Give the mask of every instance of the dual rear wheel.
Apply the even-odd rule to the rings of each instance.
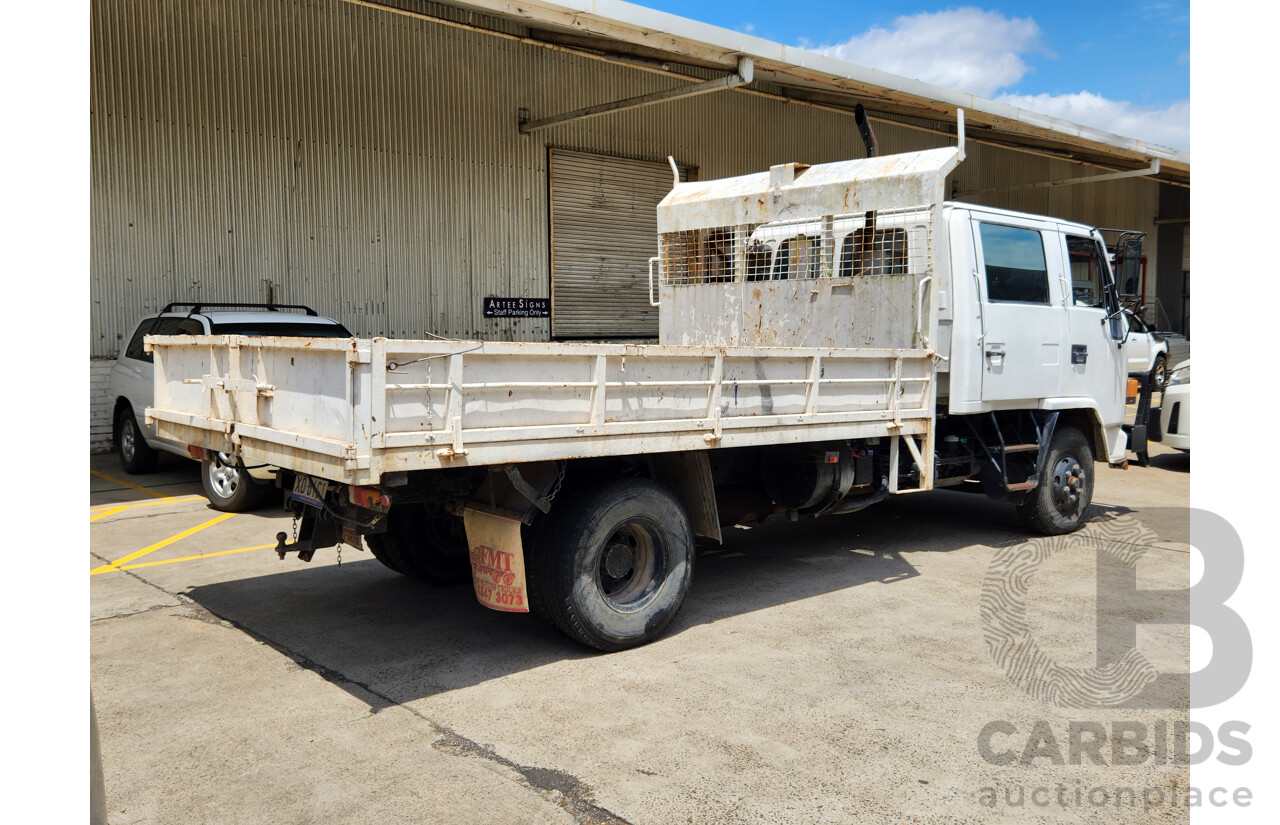
[[[538,618],[588,646],[609,652],[652,642],[667,629],[682,604],[692,579],[695,545],[690,519],[678,499],[665,486],[645,478],[627,478],[582,492],[558,504],[526,543],[526,569],[531,609]]]
[[[544,623],[589,646],[608,652],[653,642],[666,630],[680,608],[691,582],[695,547],[691,521],[677,498],[664,486],[645,478],[627,478],[560,498],[552,512],[524,532],[526,581],[531,612]],[[460,584],[470,579],[468,544],[461,519],[423,504],[400,504],[389,513],[386,532],[364,536],[370,550],[386,567],[411,578],[438,585]]]
[[[387,530],[382,533],[367,534],[364,538],[373,556],[391,570],[419,581],[442,586],[458,585],[471,579],[468,546],[462,520],[433,506],[417,503],[395,505],[388,514]]]

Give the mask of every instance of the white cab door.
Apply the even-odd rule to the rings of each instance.
[[[1124,417],[1124,384],[1129,368],[1124,337],[1118,340],[1112,335],[1109,317],[1118,310],[1114,290],[1106,289],[1113,281],[1105,249],[1096,238],[1074,233],[1064,228],[1062,244],[1069,265],[1072,290],[1068,309],[1070,348],[1072,360],[1068,378],[1067,394],[1074,397],[1094,399],[1105,426],[1120,426]],[[1127,338],[1129,330],[1123,317],[1114,319]]]
[[[1046,251],[1047,244],[1059,236],[1052,226],[1035,221],[1024,221],[1010,216],[972,214],[982,308],[982,374],[981,397],[983,401],[1037,400],[1061,395],[1064,391],[1066,316],[1058,277],[1050,277],[1051,262],[1059,257]]]

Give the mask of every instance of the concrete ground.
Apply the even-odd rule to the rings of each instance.
[[[1189,575],[1189,456],[1152,446],[1152,467],[1097,471],[1097,520],[1070,539],[1030,538],[1007,506],[957,491],[908,496],[847,516],[732,530],[724,546],[700,552],[690,597],[665,638],[640,649],[605,655],[586,650],[524,615],[485,611],[466,587],[443,589],[414,584],[358,550],[322,551],[310,565],[264,550],[291,522],[276,508],[224,518],[201,499],[195,464],[172,458],[153,476],[124,476],[112,456],[93,458],[91,485],[91,673],[102,747],[110,823],[329,823],[335,822],[546,823],[1186,822],[1188,769],[1165,758],[1187,718],[1185,677],[1143,693],[1148,707],[1063,707],[1123,699],[1114,686],[1138,673],[1187,671],[1188,628],[1150,623],[1186,607],[1176,598],[1103,598],[1104,634],[1095,634],[1097,560],[1137,552],[1137,588],[1185,588]],[[1096,636],[1138,644],[1116,668],[1094,674]],[[1092,755],[1077,746],[1099,732],[1138,739],[1149,752],[1106,743]],[[1039,658],[1008,654],[1008,628],[1037,644]],[[1144,623],[1125,631],[1124,616]]]

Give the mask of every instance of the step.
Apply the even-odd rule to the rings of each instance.
[[[1007,490],[1012,491],[1020,491],[1033,490],[1037,485],[1037,481],[1024,481],[1026,482],[1011,483],[1007,485]]]
[[[1003,450],[1006,454],[1010,453],[1038,451],[1040,445],[1036,444],[1015,444],[1011,445],[1004,445]]]

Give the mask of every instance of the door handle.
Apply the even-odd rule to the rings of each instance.
[[[1088,354],[1087,349],[1087,345],[1072,345],[1071,354],[1071,365],[1082,365],[1086,364]]]

